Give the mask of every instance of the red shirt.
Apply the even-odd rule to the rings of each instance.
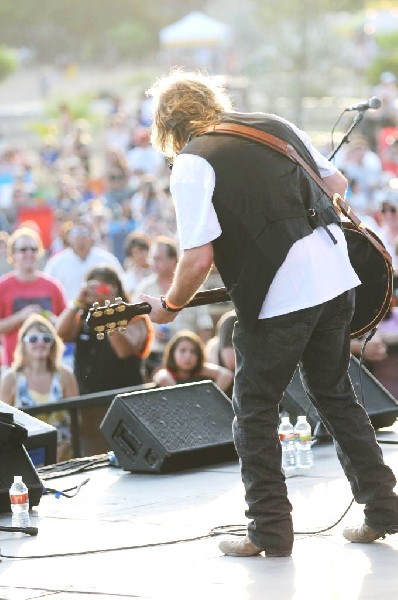
[[[30,304],[39,304],[43,309],[58,315],[66,308],[66,299],[61,285],[54,279],[42,273],[39,274],[37,278],[31,281],[24,281],[17,278],[13,272],[0,277],[0,320],[8,317]],[[3,353],[2,364],[9,366],[12,361],[17,339],[18,328],[2,335]]]

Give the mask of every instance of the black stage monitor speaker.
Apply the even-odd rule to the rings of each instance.
[[[185,384],[117,395],[114,399],[100,426],[102,432],[122,468],[131,472],[144,473],[164,473],[237,459],[232,437],[233,410],[229,398],[210,380],[196,383]]]
[[[10,506],[9,491],[14,479],[14,475],[21,475],[23,481],[29,489],[29,501],[30,507],[38,505],[43,493],[43,485],[33,464],[23,445],[18,446],[0,447],[0,513],[10,512]]]
[[[382,385],[355,357],[351,357],[349,368],[349,374],[359,402],[363,404],[375,429],[391,426],[395,422],[398,417],[398,402]],[[309,399],[303,387],[298,370],[297,370],[282,399],[281,408],[289,413],[294,422],[299,414],[305,414],[313,430],[320,420],[319,416]]]
[[[15,422],[25,428],[28,433],[28,437],[24,445],[34,465],[39,467],[56,463],[57,441],[57,432],[55,427],[28,414],[12,406],[0,401],[0,413],[11,413]]]
[[[23,444],[25,443],[28,437],[28,433],[26,429],[15,421],[12,413],[3,411],[0,415],[0,512],[10,512],[10,507],[9,490],[13,482],[15,475],[21,475],[23,480],[29,489],[29,498],[31,507],[39,503],[43,490],[43,486],[40,480],[33,464]]]

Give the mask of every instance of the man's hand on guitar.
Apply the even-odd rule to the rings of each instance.
[[[99,302],[95,302],[89,310],[86,318],[86,322],[90,329],[94,331],[97,335],[98,339],[103,339],[106,334],[111,334],[116,331],[124,329],[130,320],[139,315],[149,314],[152,321],[159,324],[166,324],[173,321],[177,315],[180,309],[174,311],[172,305],[168,310],[164,308],[165,298],[154,297],[142,294],[141,296],[142,302],[134,304],[129,304],[117,297],[112,304],[109,300],[105,300],[104,305],[100,307]],[[217,288],[212,290],[200,291],[183,307],[198,306],[221,302],[225,302],[230,300],[229,294],[225,288]]]
[[[140,298],[143,302],[147,302],[152,308],[149,316],[152,322],[159,324],[165,324],[174,321],[175,317],[177,316],[178,312],[173,313],[164,309],[162,305],[161,301],[159,297],[154,297],[143,294],[140,294]]]

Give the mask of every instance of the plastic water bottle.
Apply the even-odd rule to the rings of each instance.
[[[14,477],[14,481],[9,491],[12,514],[12,527],[30,527],[29,504],[29,495],[28,488],[22,480],[22,476],[16,475]]]
[[[296,424],[294,428],[294,436],[296,448],[296,463],[298,468],[305,469],[309,468],[313,466],[313,454],[311,444],[311,426],[307,421],[306,416],[298,416]]]
[[[280,424],[278,431],[279,437],[281,443],[282,451],[282,466],[285,471],[290,471],[294,469],[296,465],[296,456],[294,438],[294,431],[293,426],[290,421],[288,416],[282,416]]]

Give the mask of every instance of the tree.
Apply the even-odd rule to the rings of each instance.
[[[52,0],[48,3],[41,0],[24,0],[18,3],[11,0],[1,0],[0,5],[0,40],[14,46],[17,39],[19,44],[35,49],[39,60],[48,62],[53,61],[54,57],[61,54],[67,54],[78,60],[88,60],[99,62],[107,55],[109,42],[126,51],[126,42],[129,37],[134,51],[134,41],[130,36],[133,30],[139,34],[139,48],[152,51],[158,48],[158,33],[160,28],[185,14],[190,10],[199,9],[206,3],[202,0],[184,0],[184,4],[176,0],[153,0],[149,4],[138,0],[98,0],[94,2],[78,0]]]
[[[303,99],[307,96],[320,96],[329,92],[328,87],[347,67],[347,57],[343,55],[344,40],[337,34],[338,15],[343,11],[362,9],[365,3],[361,0],[302,0],[298,2],[294,0],[253,0],[257,25],[257,35],[251,37],[257,44],[262,37],[263,54],[259,54],[257,47],[257,77],[260,69],[266,74],[263,83],[272,103],[275,94],[284,95],[291,98],[295,109],[292,117],[299,124],[302,120]],[[250,73],[250,60],[247,65]]]
[[[18,60],[17,53],[13,50],[3,45],[0,45],[0,80],[6,77],[12,73],[17,69],[18,64]]]

